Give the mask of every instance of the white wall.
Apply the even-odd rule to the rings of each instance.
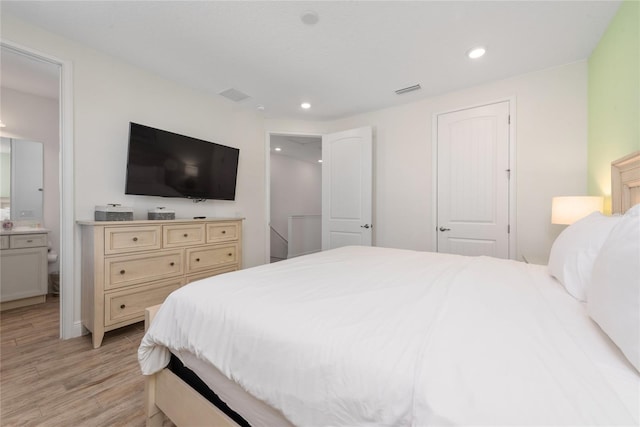
[[[265,261],[265,162],[263,120],[259,114],[215,95],[210,95],[176,84],[104,54],[25,23],[7,14],[2,14],[2,38],[7,41],[36,50],[73,63],[75,220],[93,219],[94,206],[114,202],[134,207],[136,218],[145,218],[147,209],[161,205],[175,210],[177,217],[208,216],[244,216],[243,263],[245,267],[261,264]],[[208,201],[199,205],[187,200],[124,195],[129,120],[238,148],[240,154],[236,201]],[[75,325],[80,319],[80,275],[76,273],[73,296]],[[76,246],[75,265],[79,265],[80,248]]]
[[[50,230],[49,238],[53,249],[60,254],[60,205],[59,168],[59,113],[58,100],[1,87],[0,108],[2,112],[3,121],[11,125],[0,130],[2,136],[16,139],[41,142],[44,150],[44,161],[43,226]],[[59,267],[58,262],[49,265],[50,271],[57,271]]]
[[[278,233],[288,240],[288,217],[294,215],[310,215],[321,214],[321,164],[306,162],[282,155],[276,154],[271,154],[271,181],[270,185],[271,193],[271,224]]]
[[[516,98],[516,164],[514,177],[517,187],[517,258],[524,256],[530,261],[543,264],[547,261],[551,244],[562,228],[550,224],[551,197],[558,195],[586,195],[587,137],[587,63],[583,61],[524,75],[400,106],[359,115],[323,124],[281,120],[268,120],[265,124],[269,131],[312,133],[326,133],[369,125],[374,126],[374,179],[375,191],[374,216],[376,245],[382,246],[434,251],[432,221],[432,119],[434,114],[512,97]]]
[[[2,39],[69,61],[73,63],[75,219],[91,219],[94,206],[117,201],[134,207],[136,217],[143,218],[148,208],[160,205],[175,209],[179,217],[245,215],[244,266],[253,266],[265,262],[266,219],[265,131],[314,134],[368,125],[375,126],[375,176],[376,194],[374,214],[377,245],[432,250],[431,209],[432,192],[431,155],[431,121],[434,113],[513,96],[517,97],[517,206],[518,254],[539,262],[546,261],[551,242],[559,230],[550,226],[550,198],[559,194],[584,194],[586,190],[586,62],[581,62],[493,83],[409,104],[328,123],[310,123],[301,121],[273,120],[265,124],[260,115],[214,95],[208,95],[168,81],[104,54],[22,22],[5,13],[1,16]],[[236,202],[209,202],[196,206],[189,201],[124,195],[127,132],[129,120],[240,148],[240,160]],[[80,275],[76,274],[73,297],[76,323],[80,318]],[[76,248],[75,264],[79,265],[80,248]]]

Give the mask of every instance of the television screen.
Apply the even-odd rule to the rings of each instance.
[[[235,200],[235,194],[239,149],[234,148],[130,122],[129,145],[125,194],[202,199]]]

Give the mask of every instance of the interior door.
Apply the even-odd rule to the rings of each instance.
[[[351,245],[372,246],[372,162],[373,158],[372,149],[372,127],[365,127],[322,136],[322,249],[326,250]]]
[[[442,252],[469,255],[485,255],[509,259],[509,190],[510,180],[509,147],[509,101],[493,104],[439,115],[437,119],[437,251]]]

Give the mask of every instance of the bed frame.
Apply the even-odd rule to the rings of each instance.
[[[612,205],[612,213],[624,213],[633,205],[640,203],[640,150],[623,157],[611,163]]]
[[[215,406],[203,397],[167,368],[153,375],[146,376],[145,391],[145,412],[147,419],[146,426],[162,426],[166,416],[178,426],[193,426],[238,427],[240,426]],[[632,206],[640,202],[640,150],[613,162],[611,166],[612,174],[612,213],[623,213]],[[150,325],[160,305],[146,308],[145,315],[145,330]]]
[[[146,426],[160,427],[164,424],[165,416],[178,426],[204,426],[227,427],[238,427],[240,426],[214,405],[203,397],[169,369],[165,369],[153,375],[145,376],[145,404]],[[156,305],[145,310],[145,331],[149,327],[160,306]]]

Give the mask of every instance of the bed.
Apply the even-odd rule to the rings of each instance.
[[[607,295],[607,286],[591,287],[588,302],[578,301],[546,267],[485,257],[470,257],[382,248],[346,247],[206,279],[175,291],[161,306],[147,309],[148,330],[138,351],[141,368],[146,377],[147,425],[161,425],[165,415],[178,425],[261,426],[506,425],[639,425],[640,379],[632,332],[616,323],[622,312],[629,312],[632,323],[637,316],[637,291],[632,278],[638,265],[618,266],[617,239],[630,235],[621,225],[636,227],[634,207],[618,218],[592,217],[583,227],[603,229],[600,246],[613,254],[607,257],[592,250],[594,283],[605,282],[611,269],[631,286],[624,295]],[[620,172],[619,194],[629,194],[619,209],[627,209],[636,204],[640,152],[612,165],[612,173]],[[232,410],[214,404],[167,367],[172,360],[197,376],[199,382]],[[567,232],[565,241],[585,234]]]

